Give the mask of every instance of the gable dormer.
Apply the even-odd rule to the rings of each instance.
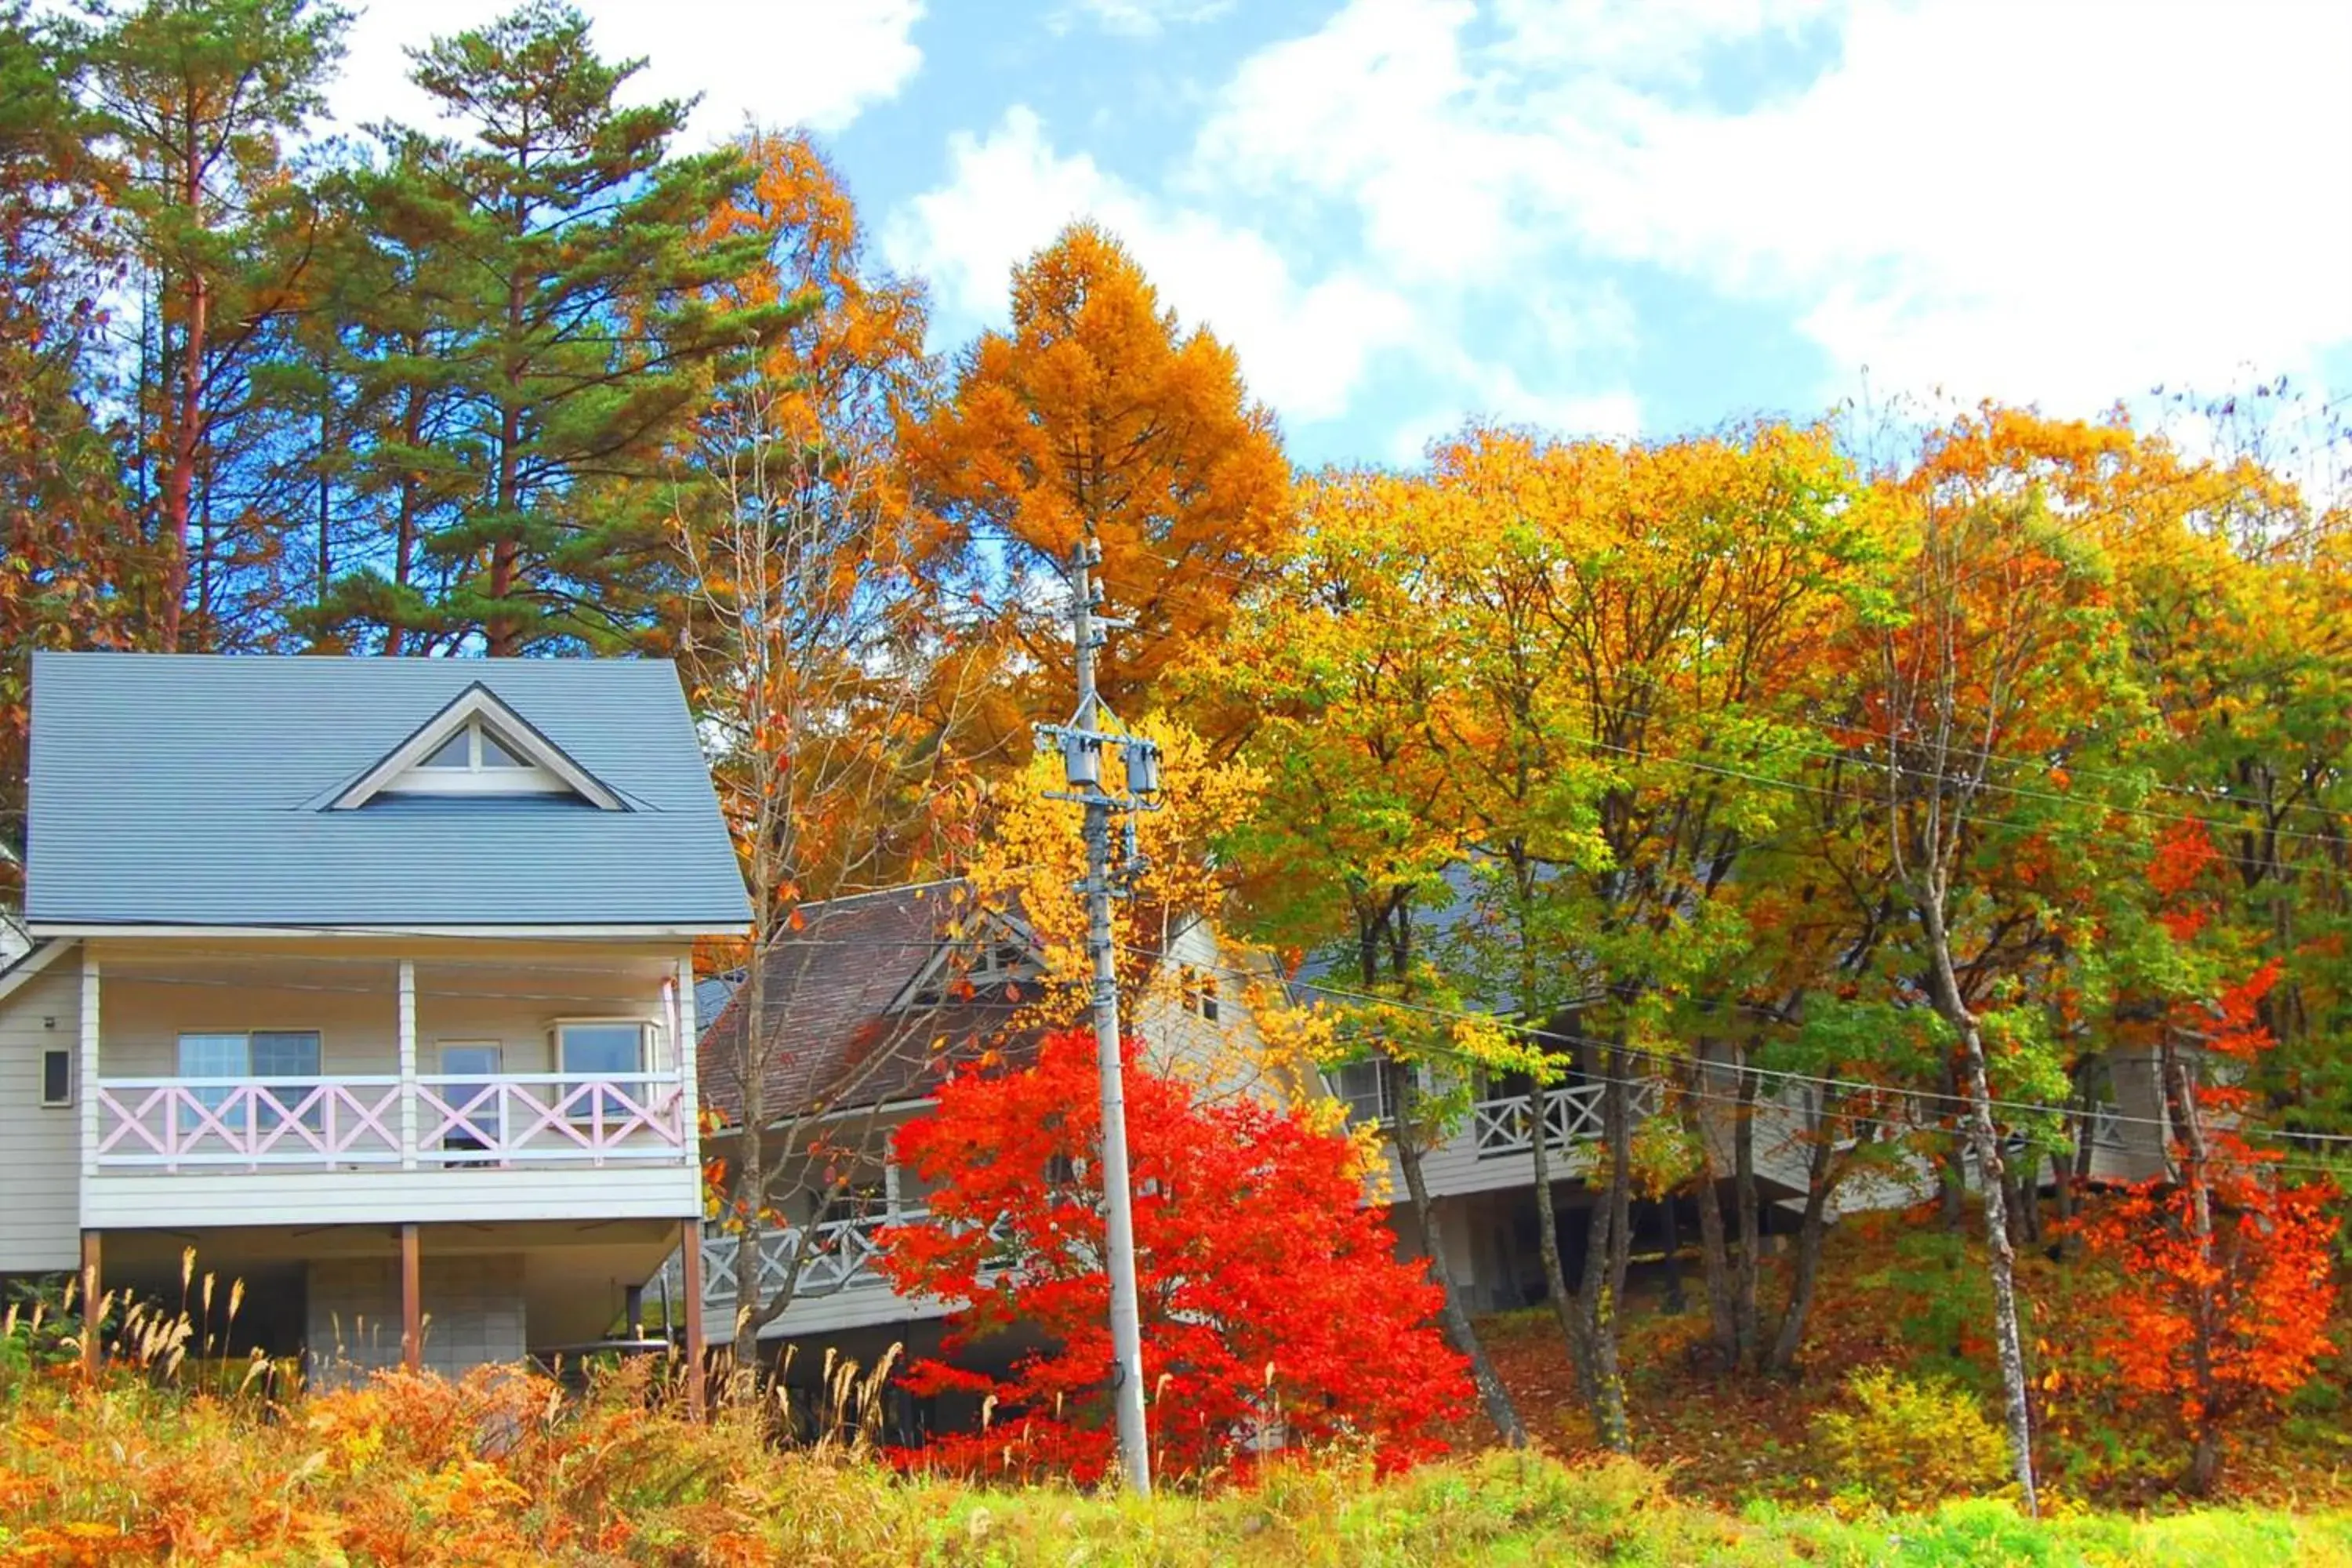
[[[477,681],[331,800],[331,810],[359,809],[380,798],[425,796],[567,796],[605,812],[628,810],[620,796],[574,761],[483,684]]]
[[[1011,984],[1038,983],[1045,975],[1045,964],[1032,937],[1025,931],[992,914],[981,917],[977,930],[965,939],[945,942],[892,1004],[892,1012],[903,1012],[937,1006],[954,996],[991,992]]]

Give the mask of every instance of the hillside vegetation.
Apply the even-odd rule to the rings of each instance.
[[[1343,1455],[1278,1468],[1213,1495],[1163,1495],[1147,1503],[1044,1486],[1005,1489],[897,1475],[854,1444],[798,1450],[770,1443],[761,1411],[735,1409],[701,1426],[670,1415],[642,1375],[614,1378],[584,1402],[524,1374],[484,1373],[459,1384],[396,1374],[284,1406],[114,1375],[93,1387],[68,1372],[19,1373],[0,1384],[0,1563],[644,1563],[1005,1564],[1446,1563],[2352,1563],[2352,1516],[2213,1509],[2150,1519],[2075,1516],[2028,1522],[2000,1500],[1948,1503],[1927,1513],[1853,1517],[1757,1505],[1738,1515],[1674,1498],[1663,1472],[1621,1458],[1578,1466],[1544,1457],[1493,1454],[1438,1464],[1383,1481]]]

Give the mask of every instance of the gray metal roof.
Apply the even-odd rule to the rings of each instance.
[[[741,879],[673,665],[655,660],[417,658],[36,653],[33,662],[26,917],[36,926],[119,923],[292,927],[653,925],[736,929],[750,921]],[[625,803],[628,810],[603,811],[572,796],[380,796],[357,809],[328,809],[329,801],[478,682]]]

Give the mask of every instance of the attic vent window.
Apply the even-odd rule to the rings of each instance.
[[[470,724],[451,736],[421,764],[424,768],[476,772],[532,768],[532,764],[519,757],[483,725]]]
[[[518,754],[521,748],[500,738],[488,724],[474,721],[457,730],[410,769],[385,784],[385,793],[399,795],[522,794],[571,794],[571,786],[549,769]]]
[[[333,809],[356,809],[381,796],[451,795],[499,796],[570,795],[603,811],[627,811],[621,798],[478,681],[350,784],[330,803]]]

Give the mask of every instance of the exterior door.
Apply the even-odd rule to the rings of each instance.
[[[446,1080],[443,1096],[462,1122],[444,1135],[442,1147],[453,1150],[484,1150],[505,1145],[504,1103],[494,1080],[502,1069],[502,1047],[495,1042],[444,1042],[439,1048],[440,1074]],[[486,1163],[451,1161],[450,1164]]]

